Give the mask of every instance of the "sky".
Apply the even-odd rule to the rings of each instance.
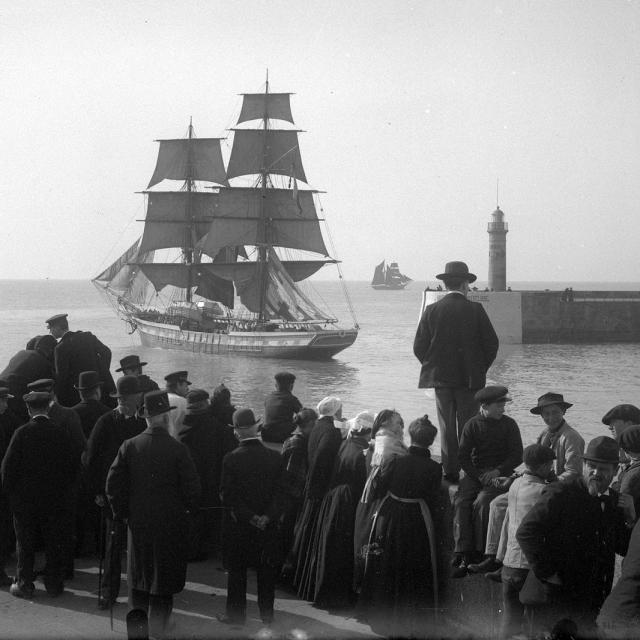
[[[263,90],[267,68],[271,92],[292,92],[292,112],[302,132],[299,145],[310,187],[322,190],[322,207],[345,280],[368,280],[380,260],[398,261],[402,271],[416,280],[431,280],[451,260],[464,260],[482,280],[488,272],[488,223],[498,201],[508,223],[507,260],[508,281],[637,281],[640,221],[640,0],[379,0],[323,1],[115,0],[109,2],[32,0],[0,4],[1,79],[0,110],[0,189],[3,197],[0,278],[91,278],[119,256],[142,232],[145,199],[137,192],[145,188],[155,166],[158,138],[183,137],[191,116],[198,137],[226,136],[240,108],[240,93]]]

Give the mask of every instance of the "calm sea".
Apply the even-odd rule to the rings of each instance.
[[[128,329],[90,282],[78,280],[0,281],[0,371],[14,353],[23,348],[30,337],[46,332],[44,320],[55,313],[68,312],[71,329],[90,330],[112,349],[114,370],[121,357],[136,352],[149,364],[145,371],[160,384],[169,371],[187,369],[194,385],[210,390],[222,381],[231,389],[234,404],[252,407],[261,414],[265,394],[272,389],[274,373],[284,368],[293,371],[298,376],[294,392],[306,406],[314,406],[323,396],[337,394],[343,401],[345,417],[366,409],[376,411],[386,408],[397,408],[407,422],[427,412],[436,421],[434,400],[417,387],[419,364],[411,352],[424,283],[413,282],[404,291],[374,291],[367,282],[352,282],[347,285],[361,329],[356,343],[330,362],[306,362],[263,359],[244,356],[203,356],[182,352],[141,347],[136,333],[129,335]],[[551,390],[563,393],[567,401],[575,405],[567,412],[567,420],[587,438],[609,433],[600,421],[605,412],[616,403],[632,403],[640,406],[640,344],[611,344],[607,345],[512,345],[502,348],[497,361],[489,372],[490,382],[507,385],[513,400],[507,411],[519,423],[526,445],[534,440],[543,424],[539,418],[528,412],[540,394]],[[636,283],[514,283],[510,284],[515,289],[561,289],[571,285],[575,290],[640,289]],[[350,323],[339,284],[330,282],[315,282],[312,287],[347,327]]]

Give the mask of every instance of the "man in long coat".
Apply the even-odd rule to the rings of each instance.
[[[202,489],[202,497],[199,510],[194,516],[194,522],[190,560],[205,560],[210,552],[219,552],[221,537],[220,485],[223,457],[238,446],[238,441],[231,427],[220,423],[211,412],[208,393],[201,389],[192,389],[187,395],[187,413],[184,419],[182,428],[178,435],[178,440],[187,446],[196,466]]]
[[[76,387],[80,373],[84,371],[97,371],[103,383],[105,392],[110,393],[115,390],[115,383],[110,372],[111,350],[90,332],[82,331],[70,331],[66,314],[58,314],[46,320],[51,335],[59,340],[54,352],[54,359],[56,378],[56,394],[59,402],[64,406],[70,407],[78,403],[80,399]]]
[[[598,611],[611,590],[615,564],[615,553],[625,556],[635,516],[632,496],[619,494],[609,486],[618,467],[619,451],[616,441],[610,437],[595,437],[588,445],[584,457],[583,477],[552,484],[543,492],[539,500],[524,517],[516,533],[516,538],[530,565],[533,574],[550,600],[536,616],[549,626],[560,618],[568,617],[575,621],[582,635],[593,634]],[[521,602],[531,601],[528,590],[529,576],[521,592]]]
[[[164,637],[173,603],[173,596],[184,588],[186,577],[188,542],[188,511],[197,508],[200,497],[200,485],[195,466],[186,447],[168,434],[170,407],[166,391],[153,391],[146,394],[144,401],[144,416],[147,422],[145,431],[123,443],[109,471],[106,484],[107,495],[116,520],[128,519],[128,559],[127,576],[130,593],[130,607],[148,611],[150,635]]]
[[[456,483],[459,479],[458,442],[463,426],[479,409],[473,395],[486,384],[486,373],[497,355],[499,343],[497,335],[482,305],[467,299],[470,284],[476,280],[476,275],[470,273],[465,262],[455,262],[446,263],[445,272],[436,276],[443,281],[448,293],[435,303],[427,306],[420,320],[414,340],[413,350],[416,357],[422,364],[418,388],[434,388],[440,429],[443,471],[446,479]]]
[[[63,592],[64,566],[70,554],[69,548],[73,523],[73,509],[76,479],[79,469],[79,462],[74,445],[69,435],[47,416],[50,399],[47,392],[31,392],[24,396],[32,419],[15,432],[2,462],[1,473],[3,487],[10,499],[17,541],[17,554],[16,581],[11,587],[12,595],[23,598],[32,598],[34,591],[34,561],[37,537],[42,534],[45,549],[46,565],[44,580],[47,592],[52,596],[59,596]]]
[[[228,579],[226,613],[218,616],[219,621],[230,624],[244,624],[246,616],[247,567],[253,567],[257,570],[258,604],[261,620],[266,624],[272,623],[276,579],[282,562],[282,551],[278,523],[286,507],[283,463],[280,454],[264,446],[258,436],[259,423],[251,409],[237,409],[233,417],[233,426],[240,443],[239,447],[224,457],[221,485],[221,495],[223,506],[227,508],[224,521],[225,564],[228,569]]]

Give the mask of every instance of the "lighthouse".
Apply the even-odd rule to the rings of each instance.
[[[508,232],[508,226],[504,219],[504,213],[499,207],[492,213],[491,220],[488,224],[489,244],[489,260],[488,283],[489,289],[493,291],[506,291],[506,235]]]

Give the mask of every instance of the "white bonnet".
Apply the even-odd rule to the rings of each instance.
[[[334,396],[327,396],[322,400],[318,403],[317,408],[318,413],[320,417],[327,416],[332,417],[342,408],[342,403],[340,399]]]

